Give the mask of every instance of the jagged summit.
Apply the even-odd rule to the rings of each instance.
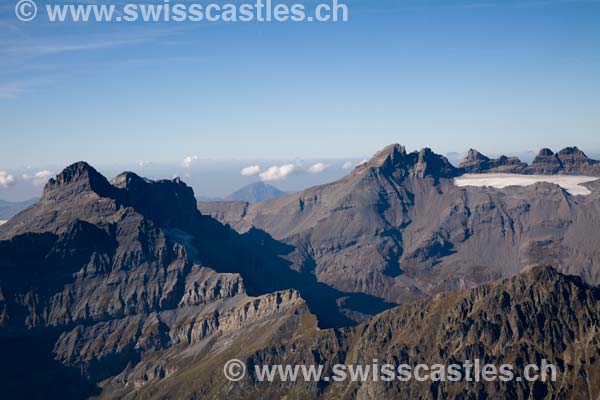
[[[112,186],[104,176],[87,163],[83,161],[79,161],[68,166],[54,178],[51,178],[45,186],[41,201],[47,201],[60,200],[65,194],[70,195],[75,195],[87,191],[91,191],[96,193],[101,196],[111,196],[114,191]]]
[[[193,190],[178,178],[171,180],[163,180],[153,181],[131,172],[125,172],[112,179],[113,186],[119,189],[119,199],[122,203],[133,207],[141,213],[166,226],[175,226],[182,227],[187,226],[197,213],[196,201]]]
[[[511,157],[501,156],[495,159],[491,159],[478,151],[474,149],[470,149],[464,159],[459,165],[459,169],[461,173],[482,173],[492,169],[495,172],[518,172],[528,165],[522,162],[518,157]]]
[[[590,165],[595,165],[600,163],[599,161],[590,158],[582,151],[576,147],[568,147],[563,149],[556,154],[562,163],[566,168],[579,165],[581,166]]]
[[[80,161],[72,164],[64,168],[62,172],[57,175],[56,177],[49,180],[49,184],[66,184],[71,183],[82,179],[97,180],[101,180],[105,178],[90,165],[84,161]]]
[[[405,157],[407,154],[405,146],[398,144],[390,144],[379,151],[370,159],[366,165],[370,167],[380,167],[388,163],[392,163],[393,164]]]
[[[415,176],[420,177],[431,176],[435,178],[451,178],[458,175],[458,170],[443,156],[435,153],[429,148],[423,148],[418,153],[417,161],[414,168]]]
[[[469,149],[463,163],[466,162],[486,161],[490,161],[490,158],[484,155],[477,150],[473,149]]]
[[[111,221],[119,217],[118,210],[130,208],[165,227],[177,227],[181,229],[191,229],[193,222],[200,214],[197,209],[193,190],[179,179],[153,181],[139,176],[132,172],[122,172],[110,182],[88,163],[81,161],[68,166],[54,178],[50,179],[46,185],[40,202],[35,206],[18,215],[3,227],[0,236],[8,237],[28,231],[40,232],[44,231],[63,232],[68,221],[78,219],[95,223],[102,221]]]
[[[135,173],[129,171],[125,171],[113,178],[110,183],[114,186],[122,189],[126,189],[140,185],[146,183],[151,183],[152,181],[146,178],[141,177]]]
[[[589,158],[585,153],[576,147],[566,147],[555,154],[550,148],[544,148],[540,150],[535,158],[530,165],[526,164],[516,157],[510,157],[502,156],[492,160],[475,150],[471,149],[463,161],[459,165],[460,173],[512,173],[533,175],[534,174],[549,175],[554,174],[583,175],[600,176],[600,162]]]
[[[576,155],[581,156],[584,158],[588,158],[586,154],[577,147],[573,146],[574,147],[567,147],[561,150],[556,154],[564,156],[569,155]]]
[[[399,144],[392,144],[385,147],[374,155],[368,162],[358,166],[355,170],[356,173],[360,173],[371,168],[376,168],[386,175],[398,178],[412,177],[423,178],[427,176],[437,179],[442,178],[452,178],[458,174],[457,169],[443,156],[435,153],[429,148],[424,148],[419,151],[414,151],[408,154],[405,147]]]

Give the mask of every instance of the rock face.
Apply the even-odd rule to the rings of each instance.
[[[296,270],[313,274],[318,281],[344,292],[366,293],[392,303],[403,303],[443,291],[467,288],[515,274],[527,266],[551,261],[560,271],[582,276],[590,284],[600,284],[600,233],[596,227],[600,224],[600,192],[596,183],[589,184],[593,194],[586,196],[571,196],[558,186],[545,183],[507,190],[487,188],[459,188],[449,179],[460,173],[444,159],[427,149],[408,154],[402,146],[392,144],[341,180],[290,195],[256,204],[220,203],[201,210],[243,232],[255,227],[269,233],[275,239],[289,245],[293,250],[286,255]],[[473,150],[469,155],[472,161],[493,162]]]
[[[59,398],[80,398],[98,393],[97,382],[110,378],[123,385],[142,385],[148,380],[167,376],[181,368],[176,364],[164,366],[160,358],[174,348],[189,347],[210,341],[216,346],[215,354],[222,350],[218,339],[255,325],[270,325],[275,329],[282,324],[317,324],[298,292],[292,289],[267,293],[264,287],[254,284],[251,288],[255,296],[249,295],[246,283],[238,273],[218,273],[215,269],[237,269],[245,273],[254,269],[259,277],[276,258],[228,228],[198,212],[192,190],[179,180],[151,182],[131,173],[123,173],[110,182],[85,162],[72,164],[47,184],[39,203],[22,212],[0,228],[0,350],[4,357],[20,361],[1,365],[2,394],[8,398],[38,398],[42,395]],[[32,376],[40,376],[37,382],[31,382]]]
[[[286,193],[271,185],[265,183],[261,181],[250,184],[229,195],[224,199],[227,201],[238,201],[252,203],[260,202],[285,195]]]
[[[532,269],[511,279],[470,290],[439,295],[427,300],[389,310],[350,330],[326,330],[306,329],[300,337],[271,343],[256,352],[245,352],[240,358],[245,361],[248,371],[254,371],[254,365],[323,365],[323,376],[333,376],[332,365],[360,366],[408,364],[413,367],[418,364],[435,365],[463,364],[466,360],[494,365],[511,364],[514,368],[514,376],[523,377],[524,366],[531,363],[540,365],[543,359],[557,367],[556,382],[499,381],[487,382],[480,378],[471,382],[439,382],[411,380],[374,381],[368,373],[365,380],[336,382],[332,381],[307,382],[302,379],[293,382],[278,380],[264,384],[251,375],[238,382],[228,382],[222,377],[215,378],[183,373],[171,375],[162,380],[150,383],[136,392],[136,398],[186,398],[339,399],[373,400],[386,398],[403,399],[484,398],[495,399],[518,398],[546,399],[557,398],[572,399],[597,398],[600,394],[600,289],[585,284],[578,278],[559,274],[552,268],[542,267]],[[212,360],[196,359],[186,366],[189,371],[206,371],[214,366]]]
[[[493,160],[483,155],[476,150],[471,149],[459,166],[462,173],[502,173],[539,174],[543,175],[554,174],[600,176],[600,161],[594,160],[587,157],[584,152],[575,147],[568,147],[555,154],[552,150],[545,148],[540,151],[533,161],[531,165],[521,162],[518,158],[502,156]]]

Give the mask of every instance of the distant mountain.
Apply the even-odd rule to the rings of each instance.
[[[0,200],[0,220],[8,220],[19,212],[32,205],[36,203],[40,199],[34,198],[28,200],[20,202],[12,202]]]
[[[556,153],[549,149],[545,148],[540,151],[530,165],[521,161],[516,157],[510,157],[502,156],[496,159],[491,159],[484,155],[473,149],[469,150],[464,160],[458,165],[462,173],[499,173],[540,174],[545,175],[550,174],[581,175],[600,176],[600,161],[589,158],[585,153],[576,147],[568,147]]]
[[[269,184],[260,181],[248,185],[236,191],[225,198],[225,201],[242,201],[250,203],[255,203],[282,196],[286,194],[286,193]]]

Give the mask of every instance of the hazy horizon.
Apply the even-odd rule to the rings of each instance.
[[[193,188],[197,198],[222,198],[250,183],[262,181],[288,192],[300,191],[309,187],[334,181],[346,175],[359,163],[370,158],[375,152],[359,157],[350,157],[329,159],[323,158],[283,158],[211,159],[189,156],[181,160],[169,162],[159,162],[147,161],[135,163],[120,163],[109,164],[95,163],[85,160],[110,180],[123,171],[130,171],[149,179],[171,179],[178,176],[187,184]],[[68,165],[79,160],[74,160],[63,165],[53,164],[38,165],[4,170],[14,178],[12,183],[0,187],[0,200],[11,201],[21,201],[40,196],[44,185],[48,179],[53,177]],[[242,170],[247,167],[259,166],[262,173],[273,167],[281,167],[286,165],[294,165],[294,169],[289,173],[278,176],[261,178],[258,172],[244,177]],[[505,153],[485,152],[477,148],[489,157],[497,157],[501,155],[516,156],[525,162],[530,163],[540,149]],[[455,167],[466,154],[466,150],[442,153]],[[600,151],[589,151],[580,147],[591,158],[600,159]],[[549,146],[554,151],[558,151],[562,148]],[[315,164],[321,167],[309,171]],[[407,151],[415,151],[419,148],[408,148]]]

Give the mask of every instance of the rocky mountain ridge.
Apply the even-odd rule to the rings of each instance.
[[[294,269],[313,274],[318,281],[345,292],[367,293],[393,303],[403,303],[444,291],[471,287],[515,274],[530,265],[552,261],[560,271],[582,276],[590,284],[600,284],[599,249],[600,237],[596,228],[600,222],[598,181],[586,185],[593,193],[588,196],[572,196],[557,185],[541,183],[526,187],[515,187],[508,190],[456,186],[451,179],[462,174],[462,169],[453,167],[444,157],[426,149],[408,154],[401,145],[390,145],[338,181],[314,187],[301,192],[255,204],[235,202],[200,205],[201,211],[230,225],[240,232],[245,232],[254,227],[267,232],[276,240],[288,244],[293,249],[286,256]],[[472,153],[472,159],[485,160],[482,156]]]
[[[574,175],[600,176],[600,161],[591,159],[582,151],[576,147],[567,147],[556,153],[549,149],[545,148],[540,150],[538,154],[530,165],[521,161],[516,157],[510,157],[502,156],[496,159],[492,159],[473,149],[469,150],[464,160],[458,165],[462,173],[512,173],[532,175],[536,174],[541,175],[555,174]]]

